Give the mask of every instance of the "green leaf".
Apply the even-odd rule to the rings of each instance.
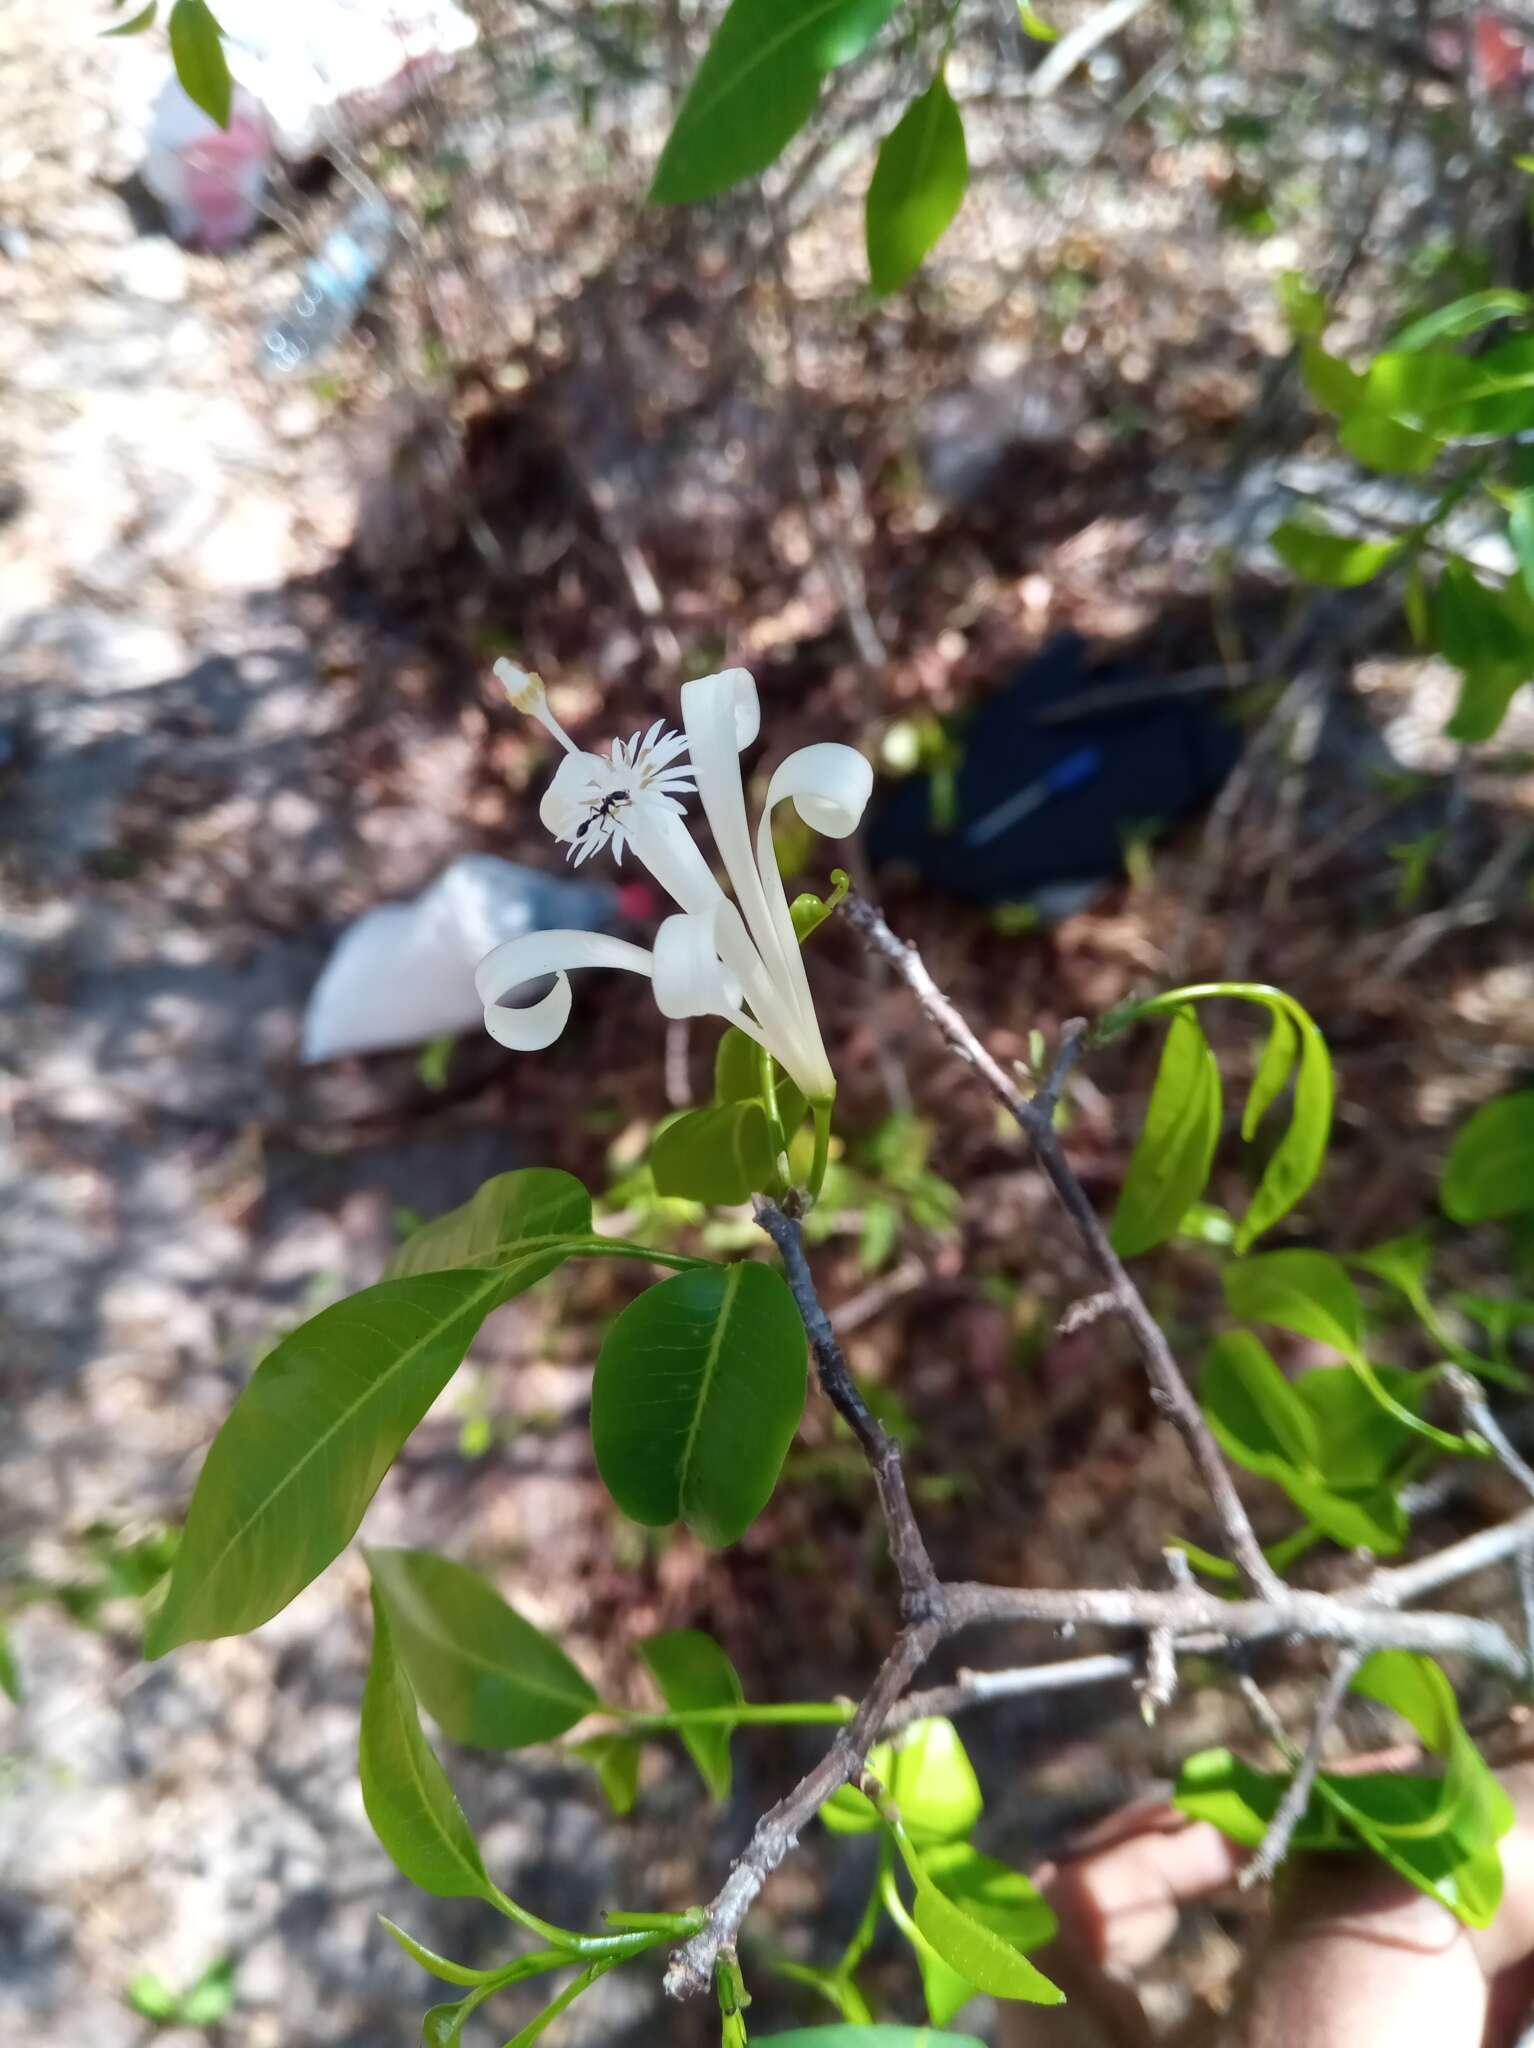
[[[1432,1259],[1432,1241],[1426,1230],[1419,1230],[1348,1255],[1348,1263],[1395,1287],[1410,1300],[1421,1294],[1428,1278]]]
[[[1308,1410],[1315,1425],[1320,1474],[1329,1487],[1340,1493],[1367,1493],[1393,1478],[1414,1448],[1414,1434],[1395,1413],[1382,1406],[1352,1368],[1315,1368],[1300,1375],[1292,1384],[1293,1393]],[[1428,1376],[1382,1365],[1373,1370],[1398,1407],[1419,1413],[1428,1383]]]
[[[798,894],[790,904],[790,919],[797,939],[801,947],[837,909],[846,896],[851,886],[850,877],[846,871],[838,868],[831,871],[831,887],[824,898],[808,891]]]
[[[914,274],[957,213],[968,183],[968,161],[962,120],[940,71],[926,91],[916,98],[880,146],[865,205],[865,236],[873,290],[882,295],[900,287]]]
[[[556,1169],[534,1168],[503,1173],[488,1179],[466,1203],[416,1230],[392,1257],[385,1277],[394,1278],[451,1269],[505,1269],[516,1276],[518,1292],[554,1270],[568,1253],[568,1241],[589,1238],[593,1231],[591,1200],[581,1181]]]
[[[512,1749],[555,1738],[600,1704],[597,1694],[559,1646],[514,1611],[485,1579],[467,1567],[430,1551],[374,1548],[366,1552],[375,1590],[387,1610],[398,1654],[417,1696],[450,1739],[477,1747]]]
[[[1230,1311],[1243,1319],[1273,1324],[1325,1343],[1351,1360],[1361,1355],[1363,1342],[1362,1309],[1354,1286],[1342,1262],[1328,1254],[1306,1250],[1285,1250],[1237,1260],[1227,1265],[1221,1278]]]
[[[210,1966],[180,1998],[176,2017],[180,2026],[196,2028],[218,2026],[231,2012],[236,2001],[235,1964],[233,1958],[224,1958]]]
[[[1173,1236],[1187,1210],[1204,1193],[1221,1122],[1221,1092],[1218,1066],[1192,1008],[1183,1007],[1173,1012],[1141,1136],[1131,1158],[1110,1232],[1114,1248],[1125,1257],[1147,1250]]]
[[[169,37],[175,72],[187,96],[221,128],[228,128],[232,103],[232,84],[219,27],[205,0],[174,0],[169,21]]]
[[[1510,289],[1496,288],[1471,294],[1416,320],[1400,331],[1388,345],[1393,351],[1409,353],[1426,347],[1437,341],[1461,337],[1478,331],[1498,320],[1528,314],[1532,302],[1523,294]]]
[[[404,1443],[459,1366],[486,1315],[524,1285],[512,1273],[438,1272],[385,1281],[321,1312],[280,1343],[259,1366],[213,1442],[199,1475],[164,1603],[148,1626],[144,1654],[152,1659],[189,1640],[209,1639],[252,1629],[282,1609],[331,1562],[353,1535],[377,1487]]]
[[[867,1768],[898,1808],[909,1840],[923,1847],[961,1842],[967,1838],[984,1808],[981,1789],[964,1746],[951,1721],[938,1717],[915,1722],[891,1741],[879,1743],[868,1753]],[[864,1833],[883,1825],[871,1800],[854,1786],[845,1785],[820,1807],[820,1818],[832,1833]]]
[[[115,26],[101,31],[101,36],[109,38],[139,35],[153,25],[157,12],[158,0],[148,0],[148,4],[128,20]]]
[[[763,1100],[762,1051],[745,1033],[729,1026],[720,1039],[715,1062],[714,1094],[716,1104]],[[807,1115],[807,1102],[798,1087],[774,1062],[774,1088],[780,1121],[786,1138],[791,1138]]]
[[[1445,1213],[1456,1223],[1469,1224],[1534,1212],[1534,1089],[1507,1094],[1479,1108],[1455,1136],[1441,1181],[1440,1200]]]
[[[1287,1084],[1300,1051],[1300,1031],[1288,1009],[1277,1005],[1271,1009],[1269,1034],[1249,1091],[1243,1115],[1241,1134],[1245,1142],[1252,1140],[1268,1110]]]
[[[680,1630],[652,1637],[638,1647],[669,1709],[679,1711],[735,1706],[745,1699],[740,1679],[727,1655],[711,1637],[699,1630]],[[732,1775],[730,1749],[731,1727],[729,1723],[684,1725],[677,1729],[712,1798],[720,1803],[729,1797]]]
[[[1036,1948],[1053,1939],[1058,1930],[1057,1918],[1037,1886],[1023,1873],[972,1848],[967,1842],[938,1846],[922,1853],[921,1865],[936,1887],[955,1904],[1020,1950]]]
[[[926,2027],[915,2028],[886,2025],[834,2025],[793,2031],[761,2038],[763,2044],[772,2043],[778,2048],[985,2048],[977,2036],[937,2031]]]
[[[1367,380],[1338,358],[1329,354],[1317,344],[1311,344],[1302,351],[1302,371],[1307,388],[1322,407],[1343,420],[1357,411],[1366,401]]]
[[[1516,556],[1525,591],[1534,599],[1534,488],[1525,488],[1514,493],[1509,508],[1509,538]]]
[[[615,1815],[621,1818],[631,1812],[637,1800],[642,1747],[636,1739],[618,1734],[601,1734],[571,1745],[571,1752],[592,1766]]]
[[[1482,743],[1495,737],[1501,726],[1513,697],[1529,678],[1527,667],[1521,662],[1509,665],[1475,665],[1465,673],[1454,712],[1444,729],[1446,737],[1468,744]]]
[[[423,1945],[385,1915],[379,1914],[379,1923],[404,1951],[423,1968],[443,1981],[470,1988],[484,1983],[499,1972],[491,1970],[473,1969],[443,1957]]]
[[[969,1983],[993,1996],[1049,2005],[1064,2003],[1064,1994],[1008,1941],[948,1897],[917,1867],[912,1873],[916,1883],[914,1914],[917,1927],[947,1964]]]
[[[1369,470],[1388,475],[1420,475],[1432,468],[1442,452],[1444,443],[1438,434],[1376,413],[1358,412],[1342,421],[1337,436],[1342,446]]]
[[[1244,1253],[1255,1240],[1292,1209],[1313,1184],[1325,1156],[1331,1130],[1334,1090],[1332,1063],[1324,1038],[1309,1015],[1297,1004],[1273,991],[1256,990],[1251,993],[1271,1010],[1284,1007],[1300,1035],[1300,1058],[1295,1080],[1290,1123],[1265,1168],[1256,1191],[1236,1234],[1236,1250]]]
[[[179,2002],[174,1992],[153,1972],[143,1972],[135,1976],[129,1983],[125,1995],[128,2004],[138,2015],[157,2023],[169,2023],[177,2017]]]
[[[1058,40],[1059,30],[1038,14],[1031,4],[1031,0],[1018,0],[1019,21],[1024,34],[1037,41],[1051,43]]]
[[[1281,1480],[1293,1470],[1319,1477],[1321,1446],[1313,1414],[1258,1339],[1243,1330],[1223,1333],[1210,1348],[1200,1383],[1200,1404],[1217,1440],[1229,1456],[1249,1470]]]
[[[1343,1547],[1365,1549],[1383,1557],[1398,1553],[1410,1528],[1404,1509],[1389,1487],[1379,1486],[1348,1496],[1296,1472],[1279,1482],[1311,1525]]]
[[[657,1194],[721,1205],[738,1205],[773,1184],[777,1167],[763,1103],[751,1100],[682,1113],[657,1134],[651,1149],[650,1162]]]
[[[643,1524],[657,1527],[681,1519],[709,1545],[732,1544],[767,1503],[798,1424],[806,1387],[806,1337],[793,1298],[781,1277],[766,1265],[744,1262],[683,1273],[648,1289],[611,1324],[600,1351],[593,1387],[591,1425],[598,1472],[621,1510]]]
[[[1224,1748],[1213,1748],[1187,1757],[1180,1770],[1174,1794],[1174,1805],[1195,1819],[1207,1820],[1230,1839],[1243,1846],[1254,1848],[1260,1843],[1283,1796],[1287,1781],[1285,1774],[1260,1772]],[[1295,1831],[1294,1846],[1304,1849],[1350,1849],[1356,1842],[1338,1815],[1314,1798]]]
[[[1309,285],[1299,271],[1288,270],[1281,273],[1276,281],[1276,292],[1283,317],[1291,332],[1297,339],[1315,342],[1319,340],[1328,322],[1328,308],[1324,295]]]
[[[18,1707],[22,1702],[23,1690],[19,1669],[16,1663],[9,1637],[9,1633],[4,1624],[0,1622],[0,1690]]]
[[[394,1648],[387,1609],[375,1585],[372,1599],[374,1626],[373,1650],[363,1699],[359,1743],[359,1772],[364,1806],[375,1835],[403,1875],[434,1897],[494,1897],[474,1835],[444,1770],[422,1732],[414,1694]]]
[[[1435,604],[1435,626],[1440,649],[1449,661],[1469,672],[1518,667],[1526,675],[1534,664],[1534,637],[1528,621],[1514,602],[1519,591],[1495,590],[1480,582],[1468,563],[1457,556],[1446,562],[1439,579]]]
[[[1401,542],[1373,542],[1338,534],[1312,518],[1282,522],[1270,536],[1271,544],[1281,560],[1304,580],[1334,588],[1355,588],[1367,583],[1392,563],[1402,551]]]
[[[677,203],[707,198],[767,167],[814,111],[824,75],[861,53],[892,13],[895,0],[732,0],[693,79],[664,148],[649,193],[652,203]]]

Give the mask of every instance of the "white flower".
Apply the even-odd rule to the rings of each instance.
[[[572,1008],[568,969],[598,966],[622,967],[651,976],[661,1013],[672,1018],[715,1015],[742,1030],[772,1054],[812,1104],[827,1105],[835,1091],[773,847],[771,821],[776,805],[791,799],[801,819],[823,835],[839,839],[855,831],[872,789],[872,769],[851,747],[822,742],[799,750],[775,768],[753,839],[747,817],[738,754],[755,740],[761,721],[756,687],[748,671],[736,669],[686,683],[681,692],[684,737],[657,725],[603,756],[577,750],[551,712],[539,680],[501,661],[496,670],[514,704],[546,727],[566,752],[540,806],[540,818],[578,864],[607,842],[618,859],[627,845],[680,907],[659,926],[653,951],[602,934],[546,931],[511,941],[490,952],[476,973],[490,1035],[514,1050],[539,1050],[559,1037]],[[678,794],[696,789],[735,897],[726,896],[686,827]],[[505,1007],[502,998],[531,980],[553,974],[556,985],[528,1007]]]

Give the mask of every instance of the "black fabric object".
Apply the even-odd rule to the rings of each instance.
[[[1045,885],[1106,879],[1122,873],[1125,839],[1136,831],[1168,828],[1213,798],[1242,750],[1242,734],[1225,698],[1153,698],[1120,708],[1104,707],[1059,723],[1039,724],[1041,710],[1064,706],[1075,692],[1152,680],[1128,664],[1088,667],[1088,645],[1079,635],[1060,634],[978,707],[963,734],[952,829],[933,829],[931,776],[915,774],[895,784],[878,804],[866,838],[874,867],[902,864],[934,887],[977,904],[1017,903]]]

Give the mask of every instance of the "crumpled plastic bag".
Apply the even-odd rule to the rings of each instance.
[[[482,1024],[483,1008],[473,982],[478,962],[499,943],[544,928],[611,930],[622,918],[618,891],[596,883],[578,882],[485,855],[460,856],[419,897],[369,910],[341,935],[311,995],[302,1024],[302,1058],[309,1064],[367,1052],[415,1047],[441,1035],[471,1030]]]

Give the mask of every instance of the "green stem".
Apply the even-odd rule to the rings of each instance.
[[[855,1707],[845,1702],[795,1702],[776,1704],[748,1704],[743,1702],[721,1706],[660,1711],[605,1704],[596,1711],[614,1717],[639,1730],[654,1732],[700,1726],[774,1725],[847,1725],[854,1717]]]
[[[759,1047],[757,1053],[761,1084],[762,1097],[770,1128],[774,1158],[786,1153],[787,1141],[777,1095],[774,1057],[765,1047]]]
[[[529,2048],[558,2016],[603,1975],[620,1961],[622,1957],[612,1957],[592,1964],[575,1978],[524,2028],[505,2044],[505,2048]]]
[[[595,1233],[590,1238],[562,1241],[571,1256],[611,1256],[643,1260],[679,1271],[705,1267],[718,1263],[707,1258],[659,1249],[616,1238],[608,1238]]]
[[[583,1957],[609,1958],[616,1962],[644,1952],[666,1936],[647,1930],[604,1935],[588,1935],[558,1927],[541,1919],[492,1884],[490,1900],[508,1917],[572,1958]]]
[[[832,1101],[828,1100],[811,1104],[814,1120],[814,1152],[807,1192],[812,1200],[818,1197],[822,1188],[829,1159]]]
[[[614,1927],[626,1930],[662,1933],[670,1937],[686,1937],[700,1931],[707,1921],[706,1909],[694,1906],[681,1912],[663,1912],[645,1913],[614,1910],[605,1912],[603,1917]]]

